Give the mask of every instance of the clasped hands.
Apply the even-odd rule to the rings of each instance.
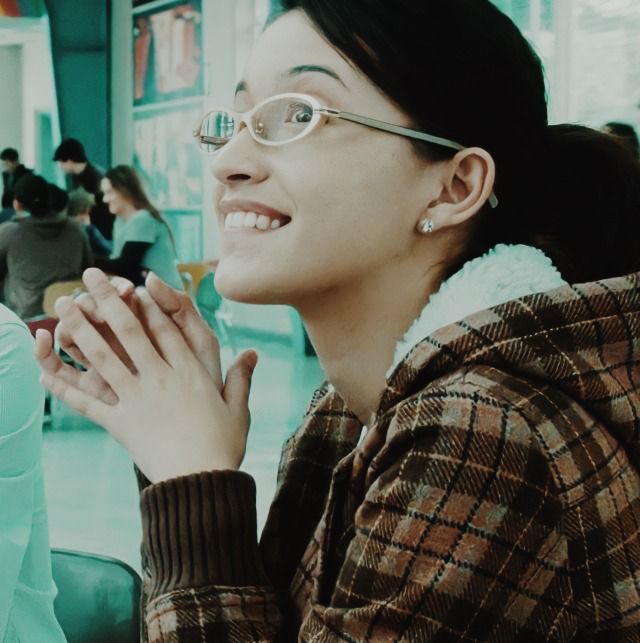
[[[53,349],[53,338],[47,330],[36,331],[35,353],[42,370],[41,382],[45,387],[75,410],[103,427],[125,447],[141,471],[154,483],[184,475],[219,469],[238,469],[244,456],[250,420],[248,402],[252,374],[257,362],[256,351],[245,351],[234,360],[224,379],[221,371],[219,343],[186,294],[173,290],[152,273],[147,277],[146,288],[133,289],[131,282],[116,278],[111,281],[98,268],[90,268],[82,275],[88,293],[75,300],[64,296],[55,303],[60,320],[55,334],[61,347],[86,367],[84,371],[62,361]]]

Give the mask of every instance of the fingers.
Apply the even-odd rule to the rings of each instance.
[[[248,421],[249,413],[248,405],[251,382],[252,375],[257,364],[258,356],[254,350],[250,350],[242,353],[232,364],[227,373],[223,394],[223,398],[229,406],[233,414]]]
[[[146,281],[147,290],[158,305],[173,321],[177,325],[189,347],[215,381],[218,390],[222,389],[222,375],[220,361],[220,349],[218,340],[198,312],[188,295],[177,291],[167,285],[153,273],[150,273]]]
[[[187,363],[190,350],[180,331],[170,317],[164,313],[144,288],[138,288],[136,292],[146,328],[155,345],[167,363],[173,366],[183,365]]]
[[[129,370],[115,354],[109,345],[90,322],[86,318],[75,302],[70,297],[63,297],[58,299],[55,305],[56,311],[67,329],[69,334],[73,341],[87,358],[89,362],[116,393],[131,384],[131,374]]]
[[[110,284],[103,272],[95,268],[88,268],[83,275],[83,280],[90,294],[93,298],[101,316],[109,326],[138,371],[142,371],[146,367],[157,364],[159,357],[151,342],[147,337],[141,324],[127,304],[121,300],[117,290]],[[86,348],[76,341],[80,349],[91,359]],[[91,361],[99,370],[98,365]]]
[[[60,378],[47,373],[43,373],[40,378],[41,384],[62,401],[69,405],[72,409],[96,423],[104,426],[109,417],[113,407]]]

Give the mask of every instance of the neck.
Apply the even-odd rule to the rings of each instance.
[[[123,205],[120,211],[117,215],[126,220],[130,218],[131,216],[137,212],[137,208],[133,205],[128,203]]]
[[[375,415],[386,384],[387,373],[392,363],[397,342],[402,338],[439,284],[439,270],[420,271],[413,265],[405,264],[393,268],[385,267],[373,278],[368,278],[367,282],[332,291],[312,301],[297,305],[326,376],[350,408],[364,424],[370,425]],[[425,277],[418,281],[415,276],[422,273]]]

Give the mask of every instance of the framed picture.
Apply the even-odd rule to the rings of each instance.
[[[157,102],[202,95],[204,86],[204,79],[202,55],[202,9],[201,0],[180,1],[164,4],[159,8],[135,12],[133,17],[134,69],[134,105],[144,105]]]
[[[201,109],[199,105],[183,106],[185,107],[134,113],[134,155],[133,164],[143,179],[154,202],[162,209],[200,208],[203,200],[202,171],[202,156],[192,136],[192,131],[201,116]]]

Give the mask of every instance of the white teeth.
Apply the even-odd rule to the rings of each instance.
[[[282,225],[280,221],[276,219],[272,219],[265,215],[258,215],[254,212],[247,212],[239,211],[226,214],[224,220],[224,225],[226,229],[232,229],[245,228],[247,229],[256,228],[262,231],[266,231],[270,229],[274,230],[280,228]]]
[[[265,215],[260,215],[257,219],[256,226],[258,229],[263,230],[267,230],[270,226],[271,220]]]
[[[249,212],[245,214],[244,218],[244,222],[243,224],[245,228],[251,228],[255,227],[257,219],[258,218],[256,213],[252,212]]]

